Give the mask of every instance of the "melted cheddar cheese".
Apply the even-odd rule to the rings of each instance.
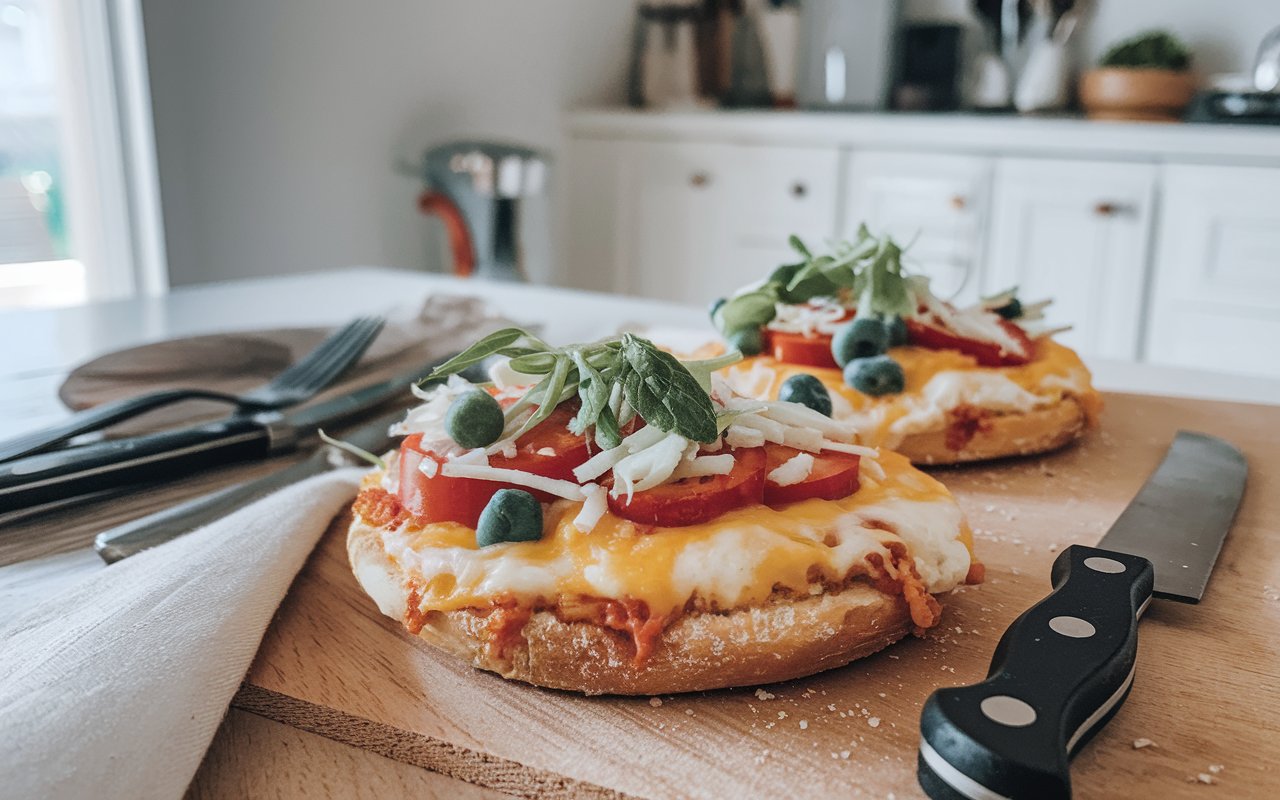
[[[419,526],[403,521],[380,532],[385,552],[414,586],[419,612],[484,607],[507,598],[528,606],[577,597],[643,601],[654,618],[679,613],[692,601],[708,609],[726,610],[763,603],[778,589],[809,595],[858,575],[874,575],[878,567],[897,580],[890,547],[905,548],[928,592],[947,591],[964,581],[971,565],[971,537],[960,510],[942,484],[911,466],[905,458],[885,451],[879,460],[886,477],[877,481],[864,471],[860,490],[840,501],[807,500],[776,510],[760,505],[733,510],[705,524],[676,528],[645,528],[607,513],[590,533],[579,532],[572,523],[582,504],[560,500],[547,509],[542,540],[477,548],[474,530],[452,522]]]
[[[736,392],[755,397],[775,399],[784,380],[802,372],[817,376],[831,392],[834,417],[854,421],[866,445],[894,447],[907,435],[944,429],[949,413],[966,406],[996,413],[1023,413],[1060,402],[1066,396],[1080,401],[1092,425],[1101,409],[1101,399],[1091,384],[1089,371],[1074,351],[1047,338],[1037,341],[1035,358],[1023,366],[983,367],[971,356],[955,351],[906,346],[892,348],[888,354],[904,368],[905,386],[903,393],[876,397],[863,394],[845,385],[840,370],[789,364],[765,355],[744,360],[721,371]]]

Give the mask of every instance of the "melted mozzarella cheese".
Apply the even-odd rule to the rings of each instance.
[[[902,366],[906,383],[902,393],[873,398],[845,385],[839,370],[788,364],[766,356],[747,359],[721,371],[735,391],[748,396],[776,398],[783,382],[794,374],[807,373],[817,376],[831,392],[834,416],[854,423],[864,443],[876,446],[894,447],[910,434],[944,429],[949,412],[967,406],[999,413],[1018,413],[1052,405],[1069,396],[1080,400],[1088,414],[1096,415],[1101,402],[1091,384],[1090,373],[1073,350],[1048,339],[1037,340],[1035,358],[1026,365],[1002,367],[981,367],[974,358],[957,351],[935,350],[911,346],[891,348],[890,355]]]
[[[942,485],[894,453],[881,456],[885,479],[864,475],[860,491],[839,501],[807,500],[777,510],[758,505],[731,511],[708,523],[688,527],[644,529],[607,512],[586,535],[573,526],[583,504],[559,500],[546,511],[542,540],[476,548],[474,530],[455,523],[437,523],[418,528],[408,525],[382,532],[384,550],[417,584],[422,610],[448,610],[485,605],[509,596],[527,602],[577,596],[644,600],[656,616],[678,612],[694,597],[714,608],[729,609],[763,603],[778,586],[802,593],[821,589],[821,580],[836,582],[869,571],[867,556],[877,554],[890,566],[889,543],[904,542],[928,591],[944,592],[963,582],[969,569],[971,538],[959,508]]]

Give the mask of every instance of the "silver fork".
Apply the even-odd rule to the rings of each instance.
[[[295,405],[311,398],[358,360],[379,333],[385,322],[383,316],[359,317],[334,332],[312,351],[265,384],[238,395],[202,389],[175,389],[158,391],[97,406],[74,414],[63,422],[0,442],[0,462],[40,452],[75,436],[98,430],[153,409],[182,400],[201,399],[222,401],[236,405],[246,411],[268,411]]]

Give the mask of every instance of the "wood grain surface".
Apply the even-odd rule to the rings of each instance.
[[[353,798],[357,800],[383,800],[396,797],[445,798],[452,800],[501,800],[506,795],[393,760],[374,756],[364,751],[233,708],[227,715],[186,795],[187,800],[239,800],[243,798],[281,798],[310,797]]]
[[[984,677],[995,642],[1012,619],[1047,592],[1050,563],[1064,545],[1096,542],[1151,472],[1179,427],[1220,435],[1243,447],[1252,469],[1246,499],[1200,606],[1156,602],[1142,623],[1136,684],[1120,714],[1074,760],[1076,796],[1189,798],[1212,795],[1267,799],[1280,794],[1280,532],[1280,408],[1111,394],[1102,432],[1057,455],[935,472],[951,487],[977,530],[979,555],[987,566],[987,582],[951,593],[941,627],[852,665],[804,680],[769,687],[652,698],[587,698],[510,683],[442,656],[382,616],[354,582],[346,562],[341,522],[329,531],[284,602],[234,705],[324,736],[514,795],[565,797],[656,797],[921,796],[914,777],[920,705],[934,688],[974,682]]]

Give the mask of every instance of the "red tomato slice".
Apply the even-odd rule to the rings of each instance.
[[[429,478],[418,469],[424,459],[430,458],[441,464],[442,459],[422,447],[421,435],[415,434],[406,438],[401,446],[399,497],[406,510],[422,523],[453,521],[474,528],[484,507],[500,488],[518,488],[529,492],[543,503],[556,499],[542,492],[504,482],[448,477],[438,473]],[[571,433],[566,426],[577,412],[575,404],[565,402],[545,420],[518,440],[516,456],[510,458],[499,455],[491,456],[488,463],[495,468],[516,469],[547,477],[576,482],[571,471],[589,458],[586,438]]]
[[[809,499],[839,500],[852,494],[860,487],[859,473],[860,457],[857,455],[827,451],[813,454],[815,461],[809,476],[800,483],[783,486],[767,481],[764,488],[764,504],[771,506],[778,506]],[[765,447],[767,458],[766,475],[802,451],[794,448],[769,443]]]
[[[806,335],[802,333],[775,331],[766,329],[766,351],[770,352],[778,361],[799,365],[826,368],[839,369],[831,350],[832,336],[823,334]]]
[[[1020,327],[1008,320],[1000,319],[998,324],[1018,343],[1021,353],[1006,350],[996,343],[964,338],[943,329],[915,319],[907,319],[907,324],[909,339],[912,344],[932,349],[951,349],[973,356],[981,366],[995,367],[1019,365],[1029,363],[1034,355],[1034,344]]]
[[[609,510],[618,516],[638,523],[662,527],[680,527],[707,522],[735,508],[761,503],[764,491],[766,458],[764,448],[750,448],[731,451],[735,457],[735,466],[729,474],[684,479],[635,493],[628,504],[626,496],[608,498]]]

